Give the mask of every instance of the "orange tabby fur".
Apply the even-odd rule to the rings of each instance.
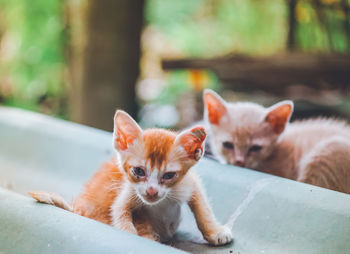
[[[93,177],[85,186],[84,192],[73,202],[73,211],[78,214],[101,222],[107,224],[111,224],[112,219],[111,216],[110,209],[115,199],[118,194],[119,190],[118,188],[123,180],[124,176],[114,161],[104,164],[100,169]]]
[[[113,141],[118,156],[110,162],[104,164],[101,168],[86,185],[84,191],[73,203],[73,212],[113,226],[119,229],[157,241],[166,241],[174,234],[179,224],[181,208],[181,203],[187,202],[194,213],[198,226],[204,237],[210,244],[221,245],[230,242],[232,238],[230,230],[225,226],[219,225],[207,201],[198,176],[189,170],[202,157],[206,135],[204,127],[198,126],[179,134],[161,129],[142,130],[132,118],[123,111],[117,111],[115,118],[115,125]],[[39,201],[46,203],[53,198],[49,194],[47,199],[36,196],[34,191],[31,195]],[[51,202],[51,204],[58,204],[63,202]]]

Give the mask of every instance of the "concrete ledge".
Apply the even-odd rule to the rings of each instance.
[[[20,110],[0,107],[0,184],[10,190],[0,189],[0,253],[141,253],[176,253],[176,249],[137,237],[105,225],[54,207],[38,204],[18,193],[24,194],[28,191],[40,189],[61,193],[69,200],[78,194],[83,184],[97,169],[102,162],[111,156],[111,134],[87,127]],[[183,206],[183,218],[179,232],[169,244],[187,251],[197,253],[281,253],[347,253],[350,249],[350,196],[332,191],[264,174],[246,169],[219,164],[211,160],[204,159],[195,168],[202,178],[215,213],[220,221],[229,225],[232,229],[235,243],[219,248],[206,245],[197,229],[192,215],[187,207]]]
[[[0,188],[0,253],[16,253],[20,254],[27,253],[102,253],[182,253],[179,250],[136,236],[131,235],[125,232],[117,230],[101,223],[79,216],[64,210],[41,204],[35,203],[31,199],[12,192]]]

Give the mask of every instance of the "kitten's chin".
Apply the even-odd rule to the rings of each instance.
[[[245,168],[253,169],[254,170],[258,170],[258,167],[260,162],[250,162],[252,163],[247,163],[245,166]]]
[[[165,195],[162,196],[162,197],[154,199],[150,199],[142,195],[138,194],[137,194],[143,203],[147,205],[152,206],[156,205],[163,201],[165,199]]]

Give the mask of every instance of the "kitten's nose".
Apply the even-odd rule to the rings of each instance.
[[[244,167],[245,163],[244,161],[240,160],[236,160],[234,164],[235,165],[240,167]]]
[[[156,188],[152,187],[148,187],[146,190],[147,195],[152,198],[156,197],[158,194],[158,190]]]

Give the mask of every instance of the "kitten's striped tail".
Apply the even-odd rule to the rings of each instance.
[[[49,204],[66,210],[72,212],[73,212],[73,209],[71,205],[67,202],[65,200],[63,197],[55,193],[48,192],[42,191],[32,191],[27,193],[36,200],[41,203]]]

